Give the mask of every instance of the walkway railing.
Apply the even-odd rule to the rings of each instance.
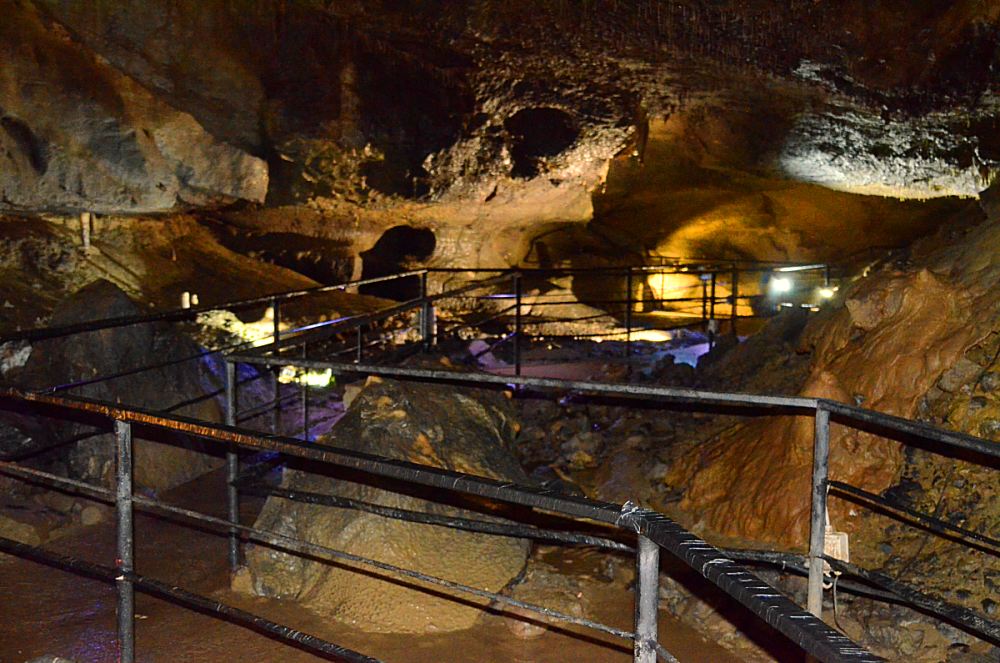
[[[409,380],[579,393],[686,404],[696,411],[706,411],[718,406],[755,410],[772,410],[782,414],[805,415],[814,417],[814,456],[810,497],[810,532],[808,546],[808,611],[817,617],[822,615],[824,563],[847,570],[842,561],[825,555],[825,537],[828,493],[831,489],[861,497],[874,504],[885,503],[884,499],[846,483],[829,480],[830,438],[831,415],[839,424],[860,430],[874,425],[905,444],[914,444],[916,440],[936,442],[931,451],[938,454],[958,454],[991,469],[1000,469],[1000,445],[971,435],[939,429],[926,424],[825,399],[757,395],[635,385],[504,376],[429,369],[304,359],[294,360],[268,355],[266,345],[254,353],[232,354],[225,359],[231,364],[242,363],[272,368],[292,364],[306,368],[330,370],[336,375],[359,374]],[[1000,625],[974,611],[937,601],[920,599],[921,607],[990,641],[1000,643]],[[956,533],[980,548],[1000,554],[1000,542],[986,535],[942,522],[930,515],[909,510],[908,516],[920,523],[933,525],[932,531]],[[883,584],[881,588],[899,595],[896,586]],[[872,581],[875,577],[865,573],[865,580]],[[912,604],[908,596],[899,597]]]
[[[190,608],[214,602],[137,574],[133,566],[133,509],[137,505],[230,531],[231,540],[242,537],[295,552],[358,563],[386,572],[513,606],[633,641],[634,661],[675,660],[657,640],[658,573],[660,549],[674,555],[819,660],[831,663],[881,661],[795,604],[711,546],[662,515],[630,504],[616,505],[533,488],[279,436],[254,434],[231,426],[212,425],[179,417],[164,417],[153,413],[90,400],[0,390],[0,407],[19,410],[34,404],[60,416],[89,415],[114,423],[116,455],[116,491],[112,491],[15,465],[0,463],[0,472],[102,497],[114,497],[118,527],[114,581],[118,587],[118,635],[121,661],[134,661],[134,590],[151,591]],[[594,521],[637,536],[637,578],[635,631],[629,632],[442,579],[242,525],[236,513],[223,520],[134,495],[131,487],[133,428],[187,434],[215,444],[258,451],[272,451],[419,485],[543,510],[572,518]],[[333,654],[348,660],[374,660],[364,655],[215,602],[210,611],[263,629],[272,635],[320,654]],[[78,572],[108,578],[108,569],[0,538],[0,549]]]
[[[206,311],[272,305],[275,316],[271,343],[247,353],[248,343],[221,349],[236,352],[226,357],[227,426],[56,395],[75,385],[65,385],[35,394],[10,389],[0,392],[0,407],[20,411],[34,403],[68,415],[83,412],[117,424],[118,490],[113,492],[9,463],[0,464],[0,472],[115,501],[119,519],[119,566],[112,570],[120,588],[121,614],[128,614],[132,587],[171,596],[154,581],[137,576],[129,564],[131,509],[135,506],[206,524],[229,535],[230,564],[239,564],[241,540],[253,540],[306,554],[343,559],[343,553],[276,536],[241,524],[238,517],[239,466],[235,448],[281,451],[285,455],[311,458],[407,481],[545,509],[570,517],[590,519],[637,533],[639,576],[636,631],[628,633],[566,615],[554,616],[635,641],[636,660],[651,662],[654,650],[670,660],[655,638],[655,558],[661,549],[676,555],[816,657],[823,661],[877,660],[820,623],[824,561],[837,569],[852,569],[823,554],[827,491],[834,490],[877,504],[886,500],[829,477],[830,421],[856,428],[875,427],[909,445],[916,439],[938,443],[935,452],[953,452],[997,470],[1000,446],[975,437],[823,399],[791,398],[520,377],[521,344],[528,339],[521,316],[524,272],[508,272],[431,295],[428,291],[428,269],[403,274],[202,307],[10,334],[0,340],[38,340],[132,324],[191,319]],[[726,556],[655,512],[558,495],[525,487],[499,486],[487,480],[379,458],[278,436],[276,418],[272,435],[261,435],[236,426],[238,419],[236,367],[240,362],[273,369],[286,366],[440,382],[593,394],[687,404],[698,411],[721,405],[746,410],[812,416],[815,420],[808,569],[809,573],[808,615],[736,565]],[[415,314],[416,350],[431,347],[438,338],[435,305],[450,297],[463,297],[510,283],[515,294],[514,331],[501,340],[513,344],[517,373],[514,377],[427,370],[366,362],[365,350],[372,344],[363,342],[363,330],[393,317]],[[212,518],[131,494],[129,477],[132,425],[190,434],[227,447],[228,518]],[[422,279],[421,297],[373,313],[282,331],[281,304],[310,295],[416,276]],[[886,592],[999,644],[1000,626],[974,612],[915,595],[908,588],[882,584]],[[997,540],[911,510],[904,515],[928,527],[949,532],[996,554]],[[108,570],[80,563],[1,539],[1,549],[98,576]],[[352,331],[357,333],[353,361],[308,357],[309,343],[327,355],[331,348],[322,344]],[[220,605],[217,612],[281,635],[283,627]],[[372,660],[313,637],[316,652]],[[209,600],[178,591],[171,597],[185,606]],[[121,622],[123,653],[131,636],[125,621]],[[303,431],[308,439],[308,400],[304,402]],[[277,411],[282,399],[276,391],[274,402],[260,407]],[[522,605],[506,597],[488,595],[500,603]],[[552,612],[538,606],[525,607],[553,618]],[[407,576],[433,584],[441,579]],[[861,575],[867,582],[879,582],[872,574]],[[406,569],[380,569],[406,575]],[[475,589],[456,585],[455,592]]]

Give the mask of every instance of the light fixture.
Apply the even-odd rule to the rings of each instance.
[[[793,283],[791,279],[782,277],[774,278],[770,281],[770,288],[775,293],[787,293],[791,291],[793,286]]]

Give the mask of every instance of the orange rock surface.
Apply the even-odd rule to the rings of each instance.
[[[995,296],[1000,277],[1000,225],[994,219],[964,231],[964,236],[943,249],[941,237],[927,239],[913,248],[914,265],[881,271],[855,282],[845,293],[843,306],[813,320],[803,335],[803,349],[813,351],[813,365],[802,395],[860,403],[867,408],[913,419],[923,398],[939,379],[992,331],[1000,307]],[[718,534],[747,537],[800,548],[807,542],[813,433],[812,417],[779,416],[756,419],[730,430],[675,465],[666,482],[685,488],[680,508],[700,519],[701,524]],[[831,432],[831,477],[877,493],[896,483],[901,465],[903,447],[897,442],[835,423]],[[851,530],[850,513],[833,505],[831,517],[838,529]]]

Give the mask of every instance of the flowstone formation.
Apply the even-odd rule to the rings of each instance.
[[[398,383],[371,378],[331,433],[320,442],[362,452],[522,484],[528,480],[509,450],[517,427],[507,397],[477,389],[457,391],[446,386]],[[496,593],[523,571],[528,551],[527,541],[387,518],[356,510],[307,504],[271,496],[257,520],[255,527]],[[248,570],[236,580],[237,587],[260,595],[295,600],[317,613],[374,632],[411,633],[445,632],[469,628],[482,614],[482,609],[469,605],[464,595],[460,603],[440,595],[441,587],[427,593],[393,576],[348,561],[332,565],[256,545],[247,552]],[[387,479],[341,474],[315,466],[285,470],[280,486],[283,490],[321,493],[406,510],[476,519],[494,519],[489,507],[438,491],[396,486]]]
[[[996,219],[984,220],[975,205],[964,219],[958,219],[939,235],[914,246],[908,259],[887,263],[880,270],[856,281],[844,292],[841,304],[812,320],[800,341],[799,351],[811,353],[810,373],[801,395],[825,397],[908,418],[919,417],[927,408],[925,398],[934,403],[985,368],[988,361],[973,362],[966,354],[985,344],[993,332],[998,309],[994,294],[1000,278],[994,257],[998,234]],[[675,466],[667,482],[685,487],[681,509],[696,509],[705,525],[722,533],[775,540],[784,544],[803,545],[808,527],[809,485],[812,439],[812,419],[804,417],[773,417],[733,429]],[[869,433],[834,425],[831,442],[831,476],[878,494],[898,481],[903,459],[900,445]],[[969,416],[950,416],[949,425],[978,435],[995,436],[990,427],[979,423],[986,411],[973,407]],[[845,505],[833,505],[833,516],[847,528],[851,527]]]
[[[986,195],[987,217],[974,205],[937,235],[913,246],[907,256],[886,263],[847,288],[839,305],[811,320],[796,341],[802,395],[830,398],[1000,441],[997,359],[1000,353],[996,291],[1000,284],[997,250],[1000,245],[1000,223]],[[722,535],[785,549],[803,549],[807,541],[813,432],[811,418],[783,416],[728,422],[699,445],[680,444],[671,451],[662,480],[681,499],[675,506],[682,521],[711,537]],[[1000,527],[1000,496],[996,492],[995,468],[970,458],[933,454],[933,446],[913,448],[867,431],[832,426],[830,477],[878,494],[895,503],[992,538]],[[972,541],[970,546],[888,517],[831,493],[830,516],[836,529],[851,534],[851,561],[995,621],[998,614],[996,595],[1000,572],[994,552]],[[841,619],[852,637],[894,660],[940,660],[944,649],[983,651],[984,643],[949,627],[915,617],[905,610],[855,599]]]

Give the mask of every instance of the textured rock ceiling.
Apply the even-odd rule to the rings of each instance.
[[[386,209],[415,223],[506,218],[513,235],[485,255],[518,261],[526,225],[592,218],[591,194],[601,194],[611,158],[642,162],[663,121],[678,117],[698,129],[685,134],[704,142],[682,146],[712,158],[700,166],[775,182],[809,183],[847,192],[914,198],[977,195],[1000,163],[1000,3],[982,1],[873,3],[865,0],[758,2],[733,0],[617,1],[514,0],[506,1],[387,0],[368,2],[193,0],[0,0],[0,211],[147,213],[227,206],[237,201],[310,207],[335,225]]]

